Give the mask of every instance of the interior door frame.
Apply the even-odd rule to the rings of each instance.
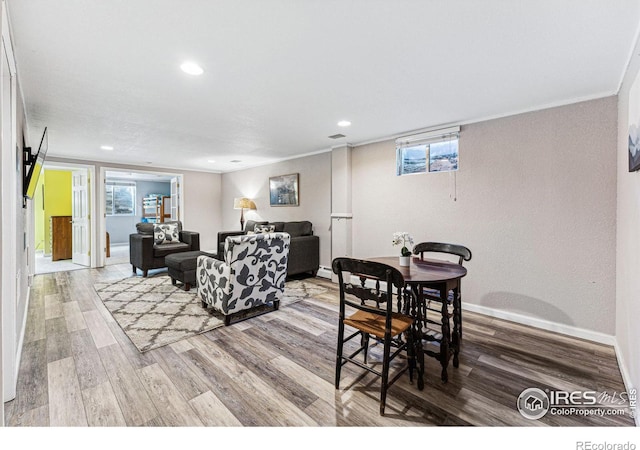
[[[101,187],[97,193],[97,201],[100,206],[100,216],[96,222],[99,223],[99,227],[94,234],[100,249],[97,256],[97,267],[104,267],[106,263],[106,172],[144,173],[145,174],[169,176],[178,178],[179,188],[179,220],[184,222],[184,217],[183,213],[184,209],[184,175],[180,173],[169,172],[165,172],[158,170],[142,169],[131,167],[126,168],[114,166],[101,166],[99,172],[99,178],[98,182]]]
[[[90,268],[98,267],[98,251],[94,251],[97,249],[96,233],[92,231],[95,229],[96,222],[95,218],[97,209],[96,192],[96,179],[95,175],[96,171],[95,165],[50,161],[43,164],[43,170],[63,170],[72,172],[75,170],[87,170],[88,174],[88,185],[89,191],[88,195],[89,209],[89,221],[90,231],[89,235],[90,255]],[[33,260],[33,267],[35,267],[35,251],[30,256]],[[35,221],[35,214],[33,214],[34,218]],[[32,237],[35,241],[35,236]]]
[[[11,114],[11,130],[0,129],[3,133],[8,130],[11,134],[11,142],[9,150],[0,146],[0,156],[2,160],[0,164],[1,180],[2,184],[0,206],[3,221],[0,233],[0,347],[0,383],[2,390],[0,394],[0,419],[4,424],[4,402],[13,399],[16,393],[16,384],[26,320],[26,307],[24,318],[18,318],[17,301],[23,295],[20,291],[21,270],[16,263],[16,257],[19,245],[16,241],[17,231],[18,210],[22,205],[22,192],[17,193],[22,170],[16,168],[16,158],[22,158],[21,152],[16,155],[17,133],[17,97],[16,66],[8,23],[6,4],[2,0],[0,9],[1,13],[1,26],[0,57],[7,59],[9,69],[10,97],[8,101]],[[18,320],[22,321],[23,325],[19,336]],[[8,100],[0,96],[3,103]],[[21,168],[23,161],[18,161]]]

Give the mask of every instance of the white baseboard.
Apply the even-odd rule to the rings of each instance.
[[[24,339],[26,332],[26,327],[28,315],[30,300],[30,294],[31,286],[29,283],[27,286],[26,299],[24,313],[22,320],[22,325],[17,348],[16,357],[15,379],[17,384],[18,375],[21,361]]]
[[[603,344],[614,346],[616,343],[614,336],[568,325],[557,323],[542,319],[535,318],[479,305],[462,302],[462,309],[505,320],[546,330]]]
[[[621,350],[616,339],[614,345],[615,352],[618,364],[626,391],[628,393],[633,389],[634,389],[629,372],[628,367],[624,358]],[[640,418],[637,413],[634,418],[636,427],[640,427]],[[638,410],[635,411],[638,413]]]
[[[540,319],[483,306],[462,302],[462,309],[509,321],[549,331],[567,335],[607,345],[616,346],[616,341],[614,336],[581,328]],[[331,271],[328,267],[321,266],[317,275],[321,277],[331,279]],[[352,276],[351,282],[356,284],[360,282],[358,278]],[[374,284],[371,280],[367,280],[366,285],[374,288]],[[384,283],[381,283],[381,288],[384,289]]]

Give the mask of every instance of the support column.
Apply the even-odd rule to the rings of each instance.
[[[338,257],[352,257],[352,204],[351,181],[351,152],[352,148],[348,145],[343,145],[332,149],[332,171],[331,210],[332,214],[331,227],[331,259]],[[337,282],[337,276],[332,273],[332,280]]]

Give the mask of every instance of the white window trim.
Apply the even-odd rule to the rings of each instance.
[[[456,127],[451,127],[413,135],[404,136],[396,139],[395,142],[397,147],[411,146],[421,144],[440,141],[441,140],[451,138],[452,136],[459,137],[460,130],[460,126],[454,126]]]

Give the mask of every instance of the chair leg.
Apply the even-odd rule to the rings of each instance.
[[[364,363],[367,364],[368,362],[368,358],[369,338],[369,334],[362,332],[361,337],[361,343],[364,350]]]
[[[137,274],[137,270],[135,266],[133,264],[132,266],[132,270],[134,274]]]
[[[425,371],[424,366],[424,353],[422,341],[421,333],[417,333],[419,334],[414,338],[415,352],[417,361],[418,379],[418,389],[423,391],[424,387],[424,375]]]
[[[143,271],[143,277],[147,277],[148,273],[148,270],[146,269],[144,270]]]
[[[335,388],[339,389],[340,380],[342,363],[343,345],[344,335],[343,337],[344,331],[344,323],[340,319],[339,325],[338,336],[337,351],[336,358],[335,381]]]
[[[380,415],[383,416],[385,411],[387,391],[388,387],[388,376],[390,361],[391,338],[388,335],[384,340],[384,354],[383,358],[382,379],[381,391],[380,408]]]

